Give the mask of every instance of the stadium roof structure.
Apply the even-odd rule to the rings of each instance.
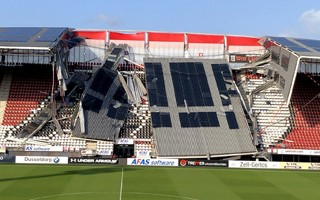
[[[286,48],[292,51],[296,54],[301,57],[313,57],[311,58],[319,57],[320,59],[320,40],[306,39],[298,38],[282,37],[266,36],[266,41],[270,40],[276,44]]]
[[[0,49],[29,49],[46,50],[50,50],[55,46],[56,42],[60,40],[63,36],[71,30],[65,27],[52,27],[48,28],[38,27],[0,27]]]
[[[154,135],[156,142],[157,153],[159,157],[216,157],[228,155],[234,155],[255,154],[256,150],[252,142],[249,128],[245,118],[244,112],[241,106],[240,98],[233,82],[230,69],[225,60],[221,59],[189,59],[167,58],[144,58],[147,87]]]
[[[77,136],[94,139],[105,139],[109,140],[113,139],[117,139],[120,129],[123,124],[125,119],[128,114],[130,99],[128,96],[125,82],[122,76],[116,69],[123,56],[124,50],[126,46],[122,45],[118,45],[112,49],[104,65],[99,68],[91,78],[88,83],[81,100],[81,104],[79,104],[79,120],[76,119],[73,133]]]

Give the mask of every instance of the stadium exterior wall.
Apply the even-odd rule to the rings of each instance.
[[[138,63],[143,63],[143,57],[167,57],[186,58],[225,59],[229,60],[229,53],[237,54],[235,53],[260,55],[264,53],[265,49],[260,43],[261,38],[257,37],[240,36],[218,35],[210,34],[188,33],[160,32],[144,31],[146,32],[124,31],[109,31],[107,30],[98,32],[93,30],[75,30],[76,34],[87,39],[84,43],[70,51],[70,62],[85,62],[96,63],[104,59],[105,50],[111,43],[118,44],[128,44],[128,50],[129,59]],[[231,64],[236,66],[236,63]]]

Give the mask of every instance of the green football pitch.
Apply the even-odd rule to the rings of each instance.
[[[189,168],[177,167],[173,168],[161,167],[128,167],[72,165],[65,166],[49,165],[10,165],[4,164],[0,166],[0,200],[110,200],[138,200],[151,199],[160,200],[203,200],[207,199],[228,200],[316,200],[320,199],[320,172],[314,171],[259,170],[230,169],[214,168]]]

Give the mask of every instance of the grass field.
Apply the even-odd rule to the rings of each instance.
[[[110,200],[142,200],[146,199],[165,200],[210,200],[214,199],[221,200],[293,200],[316,200],[320,199],[320,173],[315,171],[258,170],[227,169],[215,168],[181,168],[145,167],[122,167],[71,165],[66,166],[48,165],[6,165],[0,165],[0,200]]]

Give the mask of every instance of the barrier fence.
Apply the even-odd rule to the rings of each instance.
[[[223,160],[222,161],[193,159],[160,159],[138,158],[127,158],[123,165],[134,166],[155,166],[178,167],[176,166],[185,167],[199,166],[202,167],[215,167],[222,168],[220,167],[231,168],[256,169],[267,169],[308,170],[320,170],[320,163],[294,162],[278,162],[256,161],[251,161],[231,160],[227,161]],[[2,154],[4,155],[0,155],[0,163],[7,163],[30,164],[87,164],[110,165],[119,165],[119,159],[115,158],[101,158],[93,157],[95,158],[82,157],[44,156],[11,156],[7,154]]]

